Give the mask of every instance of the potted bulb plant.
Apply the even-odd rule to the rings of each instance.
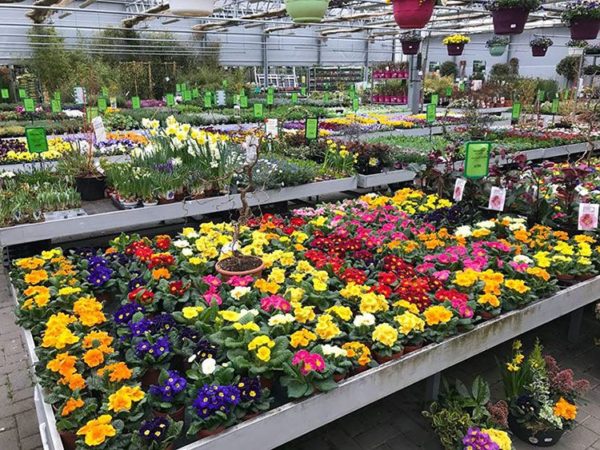
[[[531,40],[530,43],[531,48],[533,57],[541,57],[545,56],[548,48],[553,45],[553,41],[550,38],[542,36],[543,37],[537,37]]]
[[[399,27],[403,29],[421,29],[430,21],[435,5],[435,0],[392,0],[394,18]]]
[[[458,56],[462,55],[466,43],[470,42],[470,38],[464,35],[460,34],[456,34],[445,37],[442,42],[442,43],[447,46],[448,56]]]
[[[509,39],[504,37],[494,36],[494,37],[486,41],[486,46],[488,49],[491,56],[497,57],[501,56],[505,53],[507,45],[509,44]]]
[[[576,1],[568,3],[566,8],[562,15],[562,19],[565,24],[570,27],[571,38],[577,40],[587,40],[596,39],[600,28],[600,3],[594,0],[584,1],[586,0],[576,0]]]
[[[63,154],[57,168],[57,172],[74,178],[77,191],[81,194],[82,201],[93,201],[105,198],[106,182],[106,178],[101,163],[96,161],[94,157],[94,149],[92,141],[78,140],[70,143],[71,149]]]
[[[324,16],[329,6],[329,0],[285,0],[286,10],[295,23],[313,23],[320,22]]]
[[[420,48],[420,44],[422,40],[421,34],[413,30],[408,32],[404,33],[400,36],[400,41],[402,46],[402,50],[404,54],[409,55],[414,55],[418,54]]]
[[[541,4],[541,0],[491,0],[485,6],[492,14],[494,33],[498,35],[521,34],[527,21],[530,11],[536,10]]]

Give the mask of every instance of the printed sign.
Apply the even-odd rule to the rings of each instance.
[[[42,153],[48,151],[48,145],[46,131],[43,127],[27,127],[25,130],[25,134],[27,141],[29,152],[34,153]]]
[[[175,99],[173,94],[167,94],[166,96],[166,100],[167,106],[171,107],[175,105]]]
[[[195,99],[199,98],[200,95],[199,92],[198,88],[194,88],[192,91],[192,98]]]
[[[491,142],[468,142],[464,145],[466,146],[465,154],[466,152],[464,171],[464,177],[472,179],[477,179],[482,178],[488,175],[491,149]]]
[[[263,118],[263,104],[261,103],[255,103],[254,106],[254,117],[259,119]]]
[[[181,84],[176,84],[176,92],[181,92]]]
[[[60,102],[61,98],[61,93],[57,91],[58,92],[54,92],[54,98],[55,100],[59,100]]]
[[[225,106],[226,104],[226,95],[225,91],[221,90],[217,91],[216,92],[216,102],[218,106]]]
[[[34,100],[30,98],[27,98],[23,100],[25,112],[34,112],[35,110],[35,105]]]
[[[243,108],[247,108],[248,106],[248,97],[244,95],[245,96],[240,96],[240,107]]]
[[[108,97],[109,95],[109,91],[107,87],[103,87],[102,86],[101,91],[103,97]]]
[[[191,101],[192,99],[192,92],[189,90],[187,90],[183,92],[183,100],[187,102]]]
[[[539,102],[543,102],[545,100],[546,94],[545,96],[545,91],[541,90],[539,90],[537,94],[537,99]]]
[[[452,88],[451,87],[447,87],[449,88],[446,88],[446,97],[451,97],[453,92]]]
[[[105,98],[98,98],[98,107],[99,111],[105,111],[107,108],[107,102]]]
[[[265,134],[270,137],[275,138],[278,136],[278,120],[276,119],[266,119],[265,122]]]
[[[105,129],[102,118],[99,116],[92,119],[92,124],[97,142],[101,142],[106,141],[107,137]]]
[[[559,100],[558,98],[554,98],[552,102],[552,108],[551,110],[552,114],[558,114],[559,108]]]
[[[51,109],[52,113],[59,113],[62,111],[61,102],[60,100],[54,99],[52,100],[51,101]]]
[[[498,211],[503,211],[505,203],[506,195],[506,189],[494,186],[491,189],[488,205],[488,209]]]
[[[427,123],[431,124],[435,122],[437,113],[437,108],[436,104],[432,103],[427,105],[426,114],[426,119]]]
[[[4,88],[0,90],[1,98],[4,99],[8,99],[9,97],[9,90],[5,88]]]
[[[455,202],[459,202],[462,200],[467,180],[463,178],[457,178],[455,182],[455,184],[453,194],[453,199]]]
[[[519,120],[521,113],[521,104],[520,102],[517,102],[513,103],[511,115],[512,120]]]
[[[437,106],[439,103],[439,95],[437,94],[432,94],[431,97],[431,103]]]
[[[307,118],[305,124],[305,136],[307,140],[314,140],[318,138],[318,119],[314,118]]]
[[[267,99],[266,104],[270,106],[274,104],[274,94],[272,92],[268,92],[267,95]]]
[[[204,96],[204,107],[207,108],[211,108],[212,106],[212,96],[210,92],[206,92]]]
[[[580,203],[579,207],[578,222],[578,230],[583,231],[590,231],[594,230],[598,227],[599,209],[599,204]]]
[[[141,107],[141,105],[140,98],[137,96],[133,97],[132,98],[132,108],[135,109],[140,109]]]
[[[298,93],[292,93],[291,96],[291,103],[293,104],[297,104],[298,102]]]
[[[302,96],[306,96],[307,95],[307,91],[306,87],[302,86],[304,87],[301,87],[301,94]]]
[[[18,90],[19,98],[21,99],[25,99],[27,97],[27,93],[25,89],[21,88]]]

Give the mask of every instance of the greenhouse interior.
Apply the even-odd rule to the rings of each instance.
[[[524,450],[547,446],[562,450],[600,450],[600,40],[600,0],[0,0],[0,450]]]

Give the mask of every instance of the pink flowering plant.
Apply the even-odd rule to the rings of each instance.
[[[290,362],[284,362],[284,374],[280,379],[281,384],[285,387],[290,398],[299,398],[311,395],[316,392],[326,392],[336,388],[337,384],[333,379],[334,368],[327,366],[324,358],[321,354],[303,349],[296,352],[293,356]]]

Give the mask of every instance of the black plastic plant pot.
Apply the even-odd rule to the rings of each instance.
[[[538,447],[550,447],[558,443],[564,433],[564,430],[551,429],[535,432],[526,428],[523,424],[519,423],[515,417],[511,414],[509,414],[508,421],[509,427],[513,434],[517,436],[521,440],[531,445]]]
[[[505,8],[492,11],[492,16],[495,35],[506,35],[519,34],[523,33],[525,25],[530,11],[524,8],[514,7],[516,8]]]
[[[418,41],[408,41],[404,42],[401,42],[402,48],[402,52],[406,55],[414,55],[418,54],[420,47],[420,42]]]
[[[94,201],[103,199],[105,197],[106,183],[105,177],[83,177],[79,178],[76,178],[76,189],[80,194],[83,201]]]

